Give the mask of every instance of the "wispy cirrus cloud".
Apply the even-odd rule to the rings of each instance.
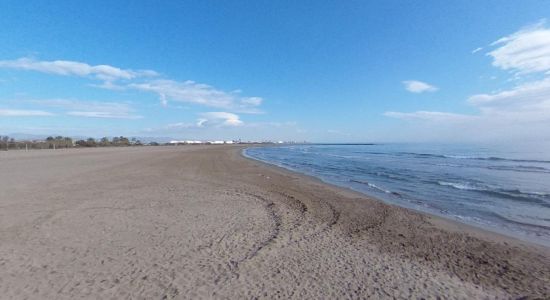
[[[481,47],[479,47],[471,51],[472,54],[474,54],[478,52],[483,50],[483,48]]]
[[[436,131],[440,129],[434,123],[447,129],[447,134],[452,131],[466,131],[472,136],[491,136],[491,138],[523,138],[527,136],[536,139],[546,139],[550,134],[550,29],[546,28],[543,20],[532,26],[526,27],[514,33],[499,39],[490,45],[495,48],[486,54],[492,58],[492,66],[512,73],[514,77],[526,74],[533,74],[538,75],[537,79],[529,81],[523,81],[512,87],[496,92],[475,94],[469,97],[466,102],[478,110],[477,114],[458,114],[449,112],[429,111],[401,112],[388,111],[384,113],[385,116],[414,122],[428,124],[429,131]]]
[[[544,26],[546,21],[542,20],[531,26],[526,27],[512,34],[499,39],[491,45],[497,47],[487,54],[493,59],[492,65],[503,70],[513,71],[514,75],[531,73],[542,75],[543,79],[522,82],[510,88],[498,92],[477,94],[469,97],[467,102],[475,107],[480,111],[480,115],[486,118],[500,118],[518,122],[529,122],[550,121],[550,30]]]
[[[431,111],[399,112],[389,111],[384,113],[385,116],[410,121],[451,122],[478,123],[480,132],[484,127],[481,123],[509,122],[529,124],[536,122],[550,122],[550,77],[542,80],[520,84],[510,89],[499,92],[473,95],[468,98],[467,103],[479,110],[478,114],[460,114],[447,112]]]
[[[482,115],[489,117],[495,117],[506,118],[517,121],[537,121],[546,120],[550,121],[550,77],[542,80],[521,84],[510,89],[494,93],[473,95],[468,99],[468,103],[479,109]]]
[[[119,119],[139,119],[143,116],[129,114],[127,113],[108,112],[102,111],[69,111],[66,115],[79,117],[94,118]]]
[[[30,58],[21,58],[14,60],[0,60],[0,68],[9,68],[14,69],[35,71],[43,73],[67,76],[89,77],[108,82],[118,80],[129,80],[141,77],[150,77],[160,75],[156,72],[151,70],[140,70],[136,71],[128,69],[123,69],[107,65],[91,65],[82,62],[62,60],[46,61],[40,61]]]
[[[97,118],[124,119],[140,119],[142,116],[135,114],[133,109],[128,103],[118,102],[112,102],[92,101],[68,99],[46,99],[42,100],[27,100],[25,102],[40,106],[56,108],[59,109],[64,110],[66,115],[78,117]]]
[[[248,113],[257,113],[261,112],[258,108],[262,103],[263,99],[259,97],[240,97],[239,91],[231,92],[226,92],[215,88],[209,85],[190,81],[181,82],[165,79],[159,79],[140,83],[132,83],[127,85],[127,88],[148,92],[152,92],[157,94],[162,104],[167,105],[168,101],[173,101],[197,104],[205,106],[229,109],[237,112]]]
[[[492,65],[504,70],[509,70],[518,74],[522,74],[543,72],[549,75],[550,67],[550,29],[545,27],[545,19],[535,24],[520,30],[512,34],[499,39],[490,45],[499,47],[486,54],[493,58]]]
[[[260,97],[246,97],[241,95],[241,91],[237,90],[229,92],[218,89],[210,85],[189,80],[185,81],[178,81],[161,77],[158,72],[151,70],[138,70],[124,69],[108,65],[91,65],[83,62],[62,60],[42,61],[30,58],[21,58],[13,60],[0,60],[0,68],[6,68],[39,72],[54,75],[83,77],[103,81],[99,84],[91,84],[91,86],[115,91],[133,90],[157,94],[162,106],[168,107],[169,101],[189,103],[203,106],[219,108],[239,113],[249,113],[253,114],[262,113],[259,107],[264,100]]]
[[[424,82],[416,80],[407,80],[402,82],[406,90],[413,93],[434,92],[438,90],[438,88],[434,86]]]
[[[13,109],[0,109],[0,116],[5,117],[29,117],[48,116],[52,116],[55,114],[46,111],[36,110]]]
[[[436,121],[467,121],[472,119],[474,117],[470,116],[461,114],[450,113],[446,112],[430,111],[403,112],[397,112],[389,111],[384,113],[384,116],[400,119],[407,120],[413,120]]]

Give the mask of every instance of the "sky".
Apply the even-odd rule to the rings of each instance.
[[[550,1],[163,1],[7,1],[0,1],[0,105],[0,134],[23,134],[103,137],[108,136],[167,137],[180,139],[269,140],[324,142],[524,142],[550,141],[550,18]]]

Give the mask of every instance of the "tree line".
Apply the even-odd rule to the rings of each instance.
[[[74,146],[72,138],[68,137],[59,136],[55,137],[49,137],[44,140],[40,140],[26,141],[16,140],[7,136],[0,136],[0,150],[8,150],[13,149],[13,150],[36,149],[49,149],[66,148],[70,148]]]
[[[95,138],[82,139],[74,141],[71,137],[58,136],[54,137],[50,136],[43,140],[16,140],[7,136],[0,135],[0,150],[8,150],[53,149],[65,148],[82,147],[113,147],[136,146],[140,146],[144,144],[141,141],[135,138],[130,139],[124,136],[114,137],[110,139],[107,136],[96,140]],[[153,143],[149,143],[149,145],[160,145],[154,142]]]
[[[107,136],[97,140],[93,138],[89,138],[85,140],[79,140],[75,142],[75,146],[86,147],[101,147],[124,146],[140,146],[144,144],[141,141],[135,138],[128,139],[127,137],[122,136],[118,137],[114,137],[110,140]]]

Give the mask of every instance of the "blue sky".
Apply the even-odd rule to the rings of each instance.
[[[412,141],[473,142],[550,139],[550,25],[545,20],[550,12],[549,1],[301,1],[197,1],[193,3],[181,1],[93,1],[86,3],[71,1],[1,1],[0,6],[0,92],[0,134],[20,133],[73,135],[94,137],[120,135],[169,137],[191,139],[227,139],[389,142]]]

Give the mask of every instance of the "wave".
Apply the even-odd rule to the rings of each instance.
[[[448,167],[464,167],[464,165],[457,164],[443,163],[434,164],[437,166]]]
[[[457,183],[441,181],[438,181],[437,183],[442,186],[449,186],[457,189],[464,190],[474,190],[476,191],[481,190],[485,190],[474,185],[467,183]]]
[[[526,226],[544,230],[545,231],[546,231],[550,230],[550,226],[544,224],[527,222],[527,221],[517,219],[512,217],[508,217],[498,213],[492,211],[491,215],[508,223],[511,223],[522,226]]]
[[[498,165],[480,166],[465,164],[441,163],[437,163],[433,165],[444,167],[458,168],[463,167],[475,167],[489,169],[489,170],[504,171],[522,172],[531,173],[550,173],[550,169],[543,167],[538,166],[518,165]]]
[[[399,156],[406,155],[413,156],[417,158],[444,158],[462,160],[462,159],[467,160],[497,161],[519,162],[534,163],[550,163],[550,160],[526,159],[517,159],[500,157],[492,156],[480,156],[460,155],[438,154],[427,153],[405,152],[397,152],[393,153]],[[387,153],[383,153],[365,152],[368,154],[389,154]]]
[[[324,155],[337,158],[352,159],[369,159],[362,156],[356,155],[342,155],[332,154],[328,153],[330,154],[326,154]]]
[[[463,222],[501,229],[506,232],[531,235],[536,234],[538,238],[550,241],[550,217],[547,213],[550,208],[550,192],[546,184],[550,175],[550,160],[520,159],[513,158],[534,158],[528,155],[521,157],[519,153],[488,154],[485,150],[460,153],[459,149],[443,152],[438,148],[429,148],[425,150],[385,148],[380,149],[356,147],[339,148],[294,146],[290,149],[284,147],[272,148],[250,148],[244,153],[259,160],[291,170],[317,177],[324,181],[356,190],[391,203],[456,219]]]
[[[519,162],[543,163],[550,163],[550,161],[545,160],[517,159],[499,157],[491,156],[478,156],[458,155],[435,155],[435,157],[446,158],[461,160],[461,159],[468,160],[472,160],[493,161],[498,161]]]
[[[367,181],[364,181],[351,179],[348,181],[361,184],[366,185],[371,188],[380,192],[387,193],[385,194],[390,194],[394,196],[401,197],[401,194],[396,192],[390,191],[382,188],[374,184]]]
[[[514,162],[535,163],[539,163],[550,164],[550,160],[534,159],[518,159],[493,156],[460,155],[442,154],[427,153],[415,152],[393,152],[365,151],[357,151],[352,153],[364,155],[372,155],[405,156],[413,156],[416,158],[434,158],[464,160],[498,161]],[[360,158],[364,159],[364,156],[350,156],[334,154],[326,154],[324,155],[346,158]],[[310,147],[298,148],[297,149],[301,150],[301,153],[308,154],[313,154],[309,149],[313,148],[309,146]]]
[[[448,186],[456,189],[470,191],[478,192],[522,202],[539,204],[539,205],[550,208],[550,194],[548,193],[540,192],[522,191],[518,189],[507,189],[492,187],[485,185],[473,183],[458,183],[452,182],[438,181],[437,184],[444,186]]]
[[[533,166],[518,165],[514,166],[488,166],[485,168],[493,170],[510,171],[521,172],[540,173],[550,173],[550,169],[548,169],[543,167]]]
[[[373,174],[378,177],[381,177],[393,180],[405,181],[409,181],[409,179],[399,174],[390,173],[386,172],[379,171],[375,171]],[[413,175],[409,175],[410,177]]]
[[[457,183],[441,181],[438,181],[438,184],[444,186],[451,186],[455,188],[463,190],[486,191],[500,191],[510,193],[514,193],[531,196],[550,197],[550,193],[538,192],[532,192],[522,191],[518,189],[510,189],[492,188],[488,186],[474,183]]]

